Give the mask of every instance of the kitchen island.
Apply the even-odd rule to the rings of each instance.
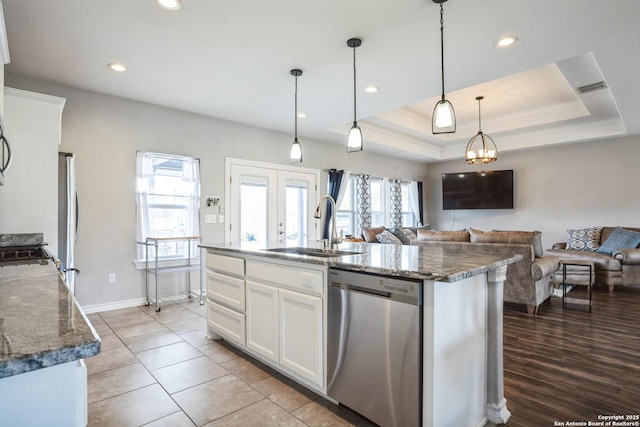
[[[19,426],[51,425],[84,426],[87,422],[87,379],[86,368],[82,359],[96,355],[100,352],[100,339],[74,297],[61,279],[58,271],[52,263],[45,265],[36,264],[24,265],[7,265],[0,267],[0,409],[2,425]]]
[[[505,424],[510,415],[503,392],[502,334],[503,286],[508,265],[521,259],[518,255],[508,257],[480,252],[453,250],[448,248],[356,243],[342,243],[332,252],[316,247],[294,249],[253,243],[203,244],[207,279],[208,335],[214,339],[224,339],[242,350],[319,393],[328,395],[328,363],[327,346],[329,330],[328,302],[329,272],[336,270],[359,273],[383,283],[385,278],[409,280],[419,284],[422,304],[420,326],[422,371],[420,385],[422,426],[483,426],[488,422]],[[402,402],[398,402],[397,420],[388,425],[401,425]],[[363,387],[356,392],[367,395],[378,391]],[[390,390],[389,399],[398,399]],[[371,311],[372,320],[378,314]]]

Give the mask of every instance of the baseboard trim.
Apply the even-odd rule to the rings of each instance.
[[[135,299],[127,300],[104,304],[100,304],[84,306],[82,308],[86,314],[109,311],[126,308],[142,306],[145,304],[146,300],[145,298]]]

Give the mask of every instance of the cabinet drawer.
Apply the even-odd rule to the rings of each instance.
[[[206,257],[206,267],[215,271],[239,277],[243,277],[245,272],[244,265],[244,259],[220,255],[207,252]]]
[[[249,260],[247,260],[246,269],[247,278],[251,278],[264,283],[268,283],[311,294],[318,295],[323,295],[323,272],[315,270]]]
[[[216,303],[212,301],[208,301],[208,325],[212,330],[225,338],[238,344],[244,347],[246,345],[245,334],[245,315],[232,310]]]
[[[244,312],[245,310],[245,280],[221,274],[215,272],[207,271],[207,296],[213,300],[228,307]]]

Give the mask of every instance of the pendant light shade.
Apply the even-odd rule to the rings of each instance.
[[[440,13],[441,49],[441,83],[442,90],[441,99],[435,106],[432,116],[432,134],[454,133],[456,130],[456,121],[454,108],[450,102],[445,98],[444,75],[444,51],[443,34],[444,32],[443,3],[448,0],[432,0],[435,4],[440,4]]]
[[[294,140],[291,146],[290,155],[290,163],[302,163],[302,148],[300,142],[298,141],[297,128],[297,121],[298,117],[297,106],[297,96],[298,92],[297,81],[298,77],[302,75],[302,71],[298,69],[294,69],[290,71],[291,75],[295,77],[295,81],[294,110],[295,108],[294,117]]]
[[[349,131],[347,145],[347,151],[350,152],[363,151],[363,138],[361,130],[357,123],[357,116],[356,107],[357,103],[356,92],[356,48],[361,45],[361,39],[356,38],[352,38],[347,41],[347,46],[353,49],[353,80],[354,102],[353,109],[354,107],[354,115],[353,124]]]
[[[479,131],[469,142],[466,149],[465,156],[466,163],[471,164],[486,164],[497,160],[498,156],[498,151],[495,143],[491,137],[483,133],[481,127],[481,122],[480,101],[484,98],[481,96],[475,98],[478,102],[479,118]]]

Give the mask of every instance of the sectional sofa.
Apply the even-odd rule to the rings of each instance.
[[[603,226],[597,226],[583,229],[567,230],[567,241],[555,243],[551,249],[546,251],[547,254],[562,260],[569,260],[590,261],[594,263],[595,271],[595,283],[608,287],[609,292],[613,292],[615,285],[640,285],[640,243],[640,228]],[[567,283],[572,283],[573,279],[584,280],[585,269],[567,267]],[[555,274],[555,281],[558,283],[562,282],[562,272],[558,270]]]
[[[522,256],[522,260],[509,266],[504,287],[504,302],[525,305],[529,314],[536,314],[540,305],[553,294],[553,277],[559,266],[559,260],[554,256],[545,255],[542,248],[540,231],[484,231],[471,228],[467,230],[453,231],[436,231],[423,228],[415,229],[385,229],[383,226],[364,230],[362,237],[365,241],[372,243],[403,244],[426,246],[435,246],[468,251],[479,251],[511,256],[517,254]]]

